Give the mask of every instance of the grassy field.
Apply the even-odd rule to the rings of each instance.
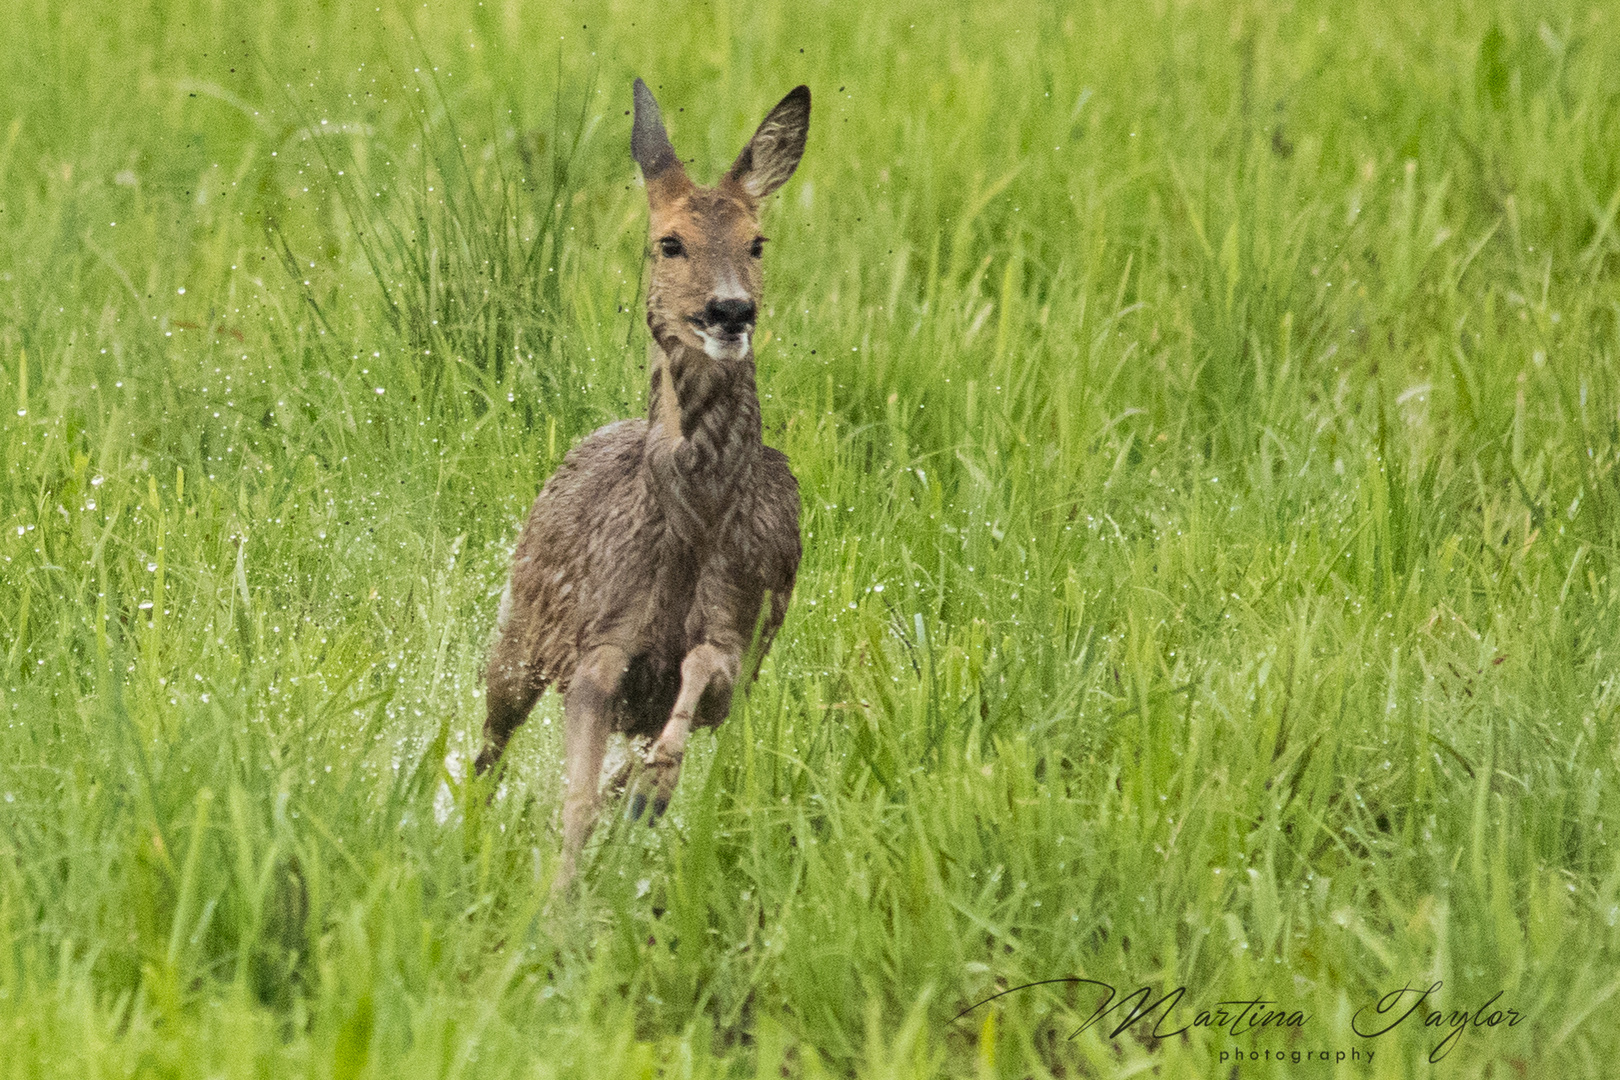
[[[1620,1050],[1620,14],[1611,4],[521,4],[516,0],[13,1],[0,42],[0,1077],[1607,1077]],[[656,90],[695,176],[717,177],[769,106],[800,81],[814,92],[810,149],[793,181],[767,207],[766,303],[757,348],[768,441],[786,451],[803,486],[805,563],[785,628],[751,695],[716,734],[699,734],[671,812],[655,830],[611,812],[588,850],[580,903],[547,908],[559,848],[560,710],[554,695],[513,742],[503,786],[488,792],[466,778],[483,711],[479,673],[517,524],[566,448],[600,423],[643,409],[645,202],[628,150],[631,78]],[[1202,1025],[1160,1039],[1113,1016],[1076,1034],[1099,1001],[1082,977],[1158,995],[1187,987],[1160,1033],[1191,1025],[1220,1000],[1270,1000],[1295,1026]]]

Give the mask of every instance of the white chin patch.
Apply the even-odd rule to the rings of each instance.
[[[721,361],[732,361],[740,359],[747,355],[750,345],[750,332],[744,331],[734,339],[717,337],[700,328],[694,328],[702,342],[704,351],[710,358]]]

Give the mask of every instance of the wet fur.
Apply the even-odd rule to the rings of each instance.
[[[564,859],[556,884],[566,886],[595,815],[598,777],[608,733],[651,738],[643,779],[631,806],[637,815],[650,799],[655,818],[671,797],[689,730],[724,721],[737,682],[755,674],[738,670],[758,629],[761,658],[785,617],[801,554],[798,487],[783,453],[763,445],[752,348],[752,313],[746,328],[731,334],[704,317],[720,299],[755,307],[760,290],[758,200],[788,179],[803,149],[810,94],[800,86],[773,110],[720,185],[702,188],[689,181],[668,143],[653,97],[638,80],[632,150],[648,182],[650,241],[679,237],[679,256],[655,254],[646,316],[652,333],[648,416],[601,427],[571,451],[537,497],[515,550],[511,577],[501,604],[487,672],[487,716],[478,772],[489,770],[548,684],[564,693],[568,788],[564,805]]]

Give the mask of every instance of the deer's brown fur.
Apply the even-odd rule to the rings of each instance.
[[[647,318],[652,334],[648,417],[603,426],[572,450],[538,495],[519,540],[488,666],[485,741],[476,769],[487,771],[549,683],[564,694],[567,789],[563,806],[564,856],[557,883],[567,885],[596,814],[600,765],[611,732],[654,738],[631,807],[638,816],[650,799],[655,818],[670,800],[691,728],[719,724],[727,714],[746,651],[759,628],[761,657],[783,620],[800,558],[798,488],[784,455],[762,443],[751,340],[760,289],[759,202],[789,178],[803,151],[809,111],[809,90],[799,86],[770,113],[720,184],[707,189],[691,182],[670,145],[653,97],[638,78],[631,149],[646,178],[653,259]]]

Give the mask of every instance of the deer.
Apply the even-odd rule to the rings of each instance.
[[[751,682],[784,619],[800,563],[799,492],[785,454],[763,443],[753,344],[761,290],[760,206],[794,173],[806,146],[810,89],[798,85],[771,110],[717,185],[694,184],[672,146],[654,96],[640,78],[635,79],[631,154],[643,174],[649,210],[647,324],[651,333],[647,416],[606,424],[571,449],[536,497],[514,550],[510,576],[499,605],[486,672],[486,718],[475,773],[491,770],[545,688],[555,685],[563,696],[565,776],[562,857],[553,892],[567,890],[598,813],[603,758],[612,733],[650,742],[636,770],[628,817],[656,822],[671,801],[691,732],[724,722],[740,678]]]

